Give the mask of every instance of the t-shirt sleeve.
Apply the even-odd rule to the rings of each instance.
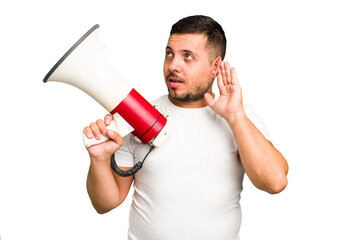
[[[115,160],[118,166],[123,167],[133,167],[135,164],[135,160],[132,147],[133,146],[132,142],[133,140],[133,136],[130,134],[128,134],[128,135],[124,137],[124,145],[116,152],[115,153]]]
[[[267,129],[265,124],[261,118],[255,113],[252,106],[244,106],[244,109],[247,116],[250,120],[256,127],[264,136],[267,140],[271,142],[270,136]]]

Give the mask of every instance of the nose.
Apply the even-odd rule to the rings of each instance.
[[[171,72],[175,72],[179,73],[183,70],[182,69],[181,63],[179,58],[173,58],[169,63],[169,69]]]

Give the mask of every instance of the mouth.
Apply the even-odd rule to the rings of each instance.
[[[176,88],[180,86],[185,82],[180,79],[176,77],[168,77],[169,84],[171,88]]]

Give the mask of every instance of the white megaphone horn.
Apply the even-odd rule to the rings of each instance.
[[[53,81],[66,83],[76,87],[85,92],[99,103],[109,112],[113,115],[114,119],[112,123],[108,128],[117,131],[123,137],[131,132],[134,136],[144,144],[148,143],[154,147],[159,147],[164,141],[169,134],[170,128],[166,117],[161,114],[118,74],[108,61],[101,47],[98,33],[99,25],[94,26],[77,41],[53,67],[44,78],[43,82]],[[86,147],[108,141],[107,136],[97,141],[95,138],[89,139],[84,135],[84,143]]]

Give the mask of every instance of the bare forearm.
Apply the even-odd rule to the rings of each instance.
[[[95,209],[100,213],[105,213],[120,205],[125,199],[128,193],[134,177],[123,178],[113,174],[110,164],[111,157],[124,143],[123,139],[120,134],[106,128],[111,124],[112,116],[110,115],[105,115],[104,121],[100,119],[84,128],[83,132],[90,139],[95,137],[99,140],[102,136],[106,136],[111,139],[107,141],[87,147],[88,154],[89,152],[91,162],[88,174],[87,183],[87,188],[89,196]],[[120,168],[125,171],[130,169],[128,168]]]
[[[233,121],[233,123],[229,124],[234,134],[243,167],[252,183],[258,188],[270,193],[277,193],[283,190],[287,184],[287,180],[286,176],[288,171],[288,166],[286,160],[282,155],[261,133],[247,117],[245,113],[236,117],[236,121]]]
[[[91,161],[91,162],[88,174],[87,183],[87,190],[92,203],[97,212],[101,213],[105,213],[109,211],[118,206],[121,202],[119,190],[118,186],[114,177],[111,169],[110,164],[103,163],[99,163],[95,161]]]
[[[235,68],[230,68],[229,62],[221,62],[217,75],[217,81],[220,93],[220,97],[216,101],[208,92],[204,95],[206,102],[214,112],[223,117],[228,123],[231,128],[237,144],[242,164],[247,174],[254,185],[259,188],[270,193],[276,193],[281,191],[287,186],[287,179],[286,177],[288,169],[287,163],[285,159],[259,131],[246,116],[242,102],[242,92],[237,77]]]

